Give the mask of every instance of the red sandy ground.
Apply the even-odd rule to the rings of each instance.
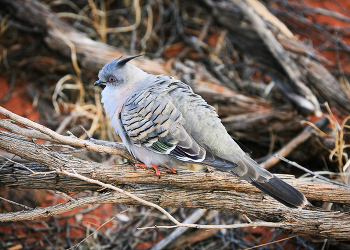
[[[350,10],[350,1],[342,0],[331,1],[327,0],[307,0],[306,3],[313,7],[321,8],[330,10],[336,12],[340,13],[348,17],[350,16],[343,13]],[[308,18],[310,21],[315,20],[320,23],[331,27],[335,27],[340,29],[344,28],[345,29],[349,29],[349,23],[345,22],[333,17],[324,15],[316,14],[310,14],[310,18]],[[344,53],[339,52],[341,67],[346,74],[350,74],[350,62],[348,56]],[[334,51],[322,51],[321,54],[336,65],[336,56]],[[349,47],[350,41],[350,35],[349,30],[346,34],[339,38],[339,40],[343,40]],[[325,41],[320,41],[316,39],[318,38],[312,37],[306,37],[312,39],[314,43],[319,45],[325,43]],[[303,26],[301,23],[301,27]]]
[[[27,118],[34,121],[38,121],[40,116],[39,117],[39,113],[35,111],[28,96],[26,94],[24,88],[28,85],[24,83],[17,84],[19,83],[17,83],[14,89],[11,97],[9,101],[5,103],[0,103],[1,106],[9,110],[14,113]],[[2,78],[0,76],[0,98],[4,98],[8,92],[9,90],[9,84],[7,80],[8,79]]]

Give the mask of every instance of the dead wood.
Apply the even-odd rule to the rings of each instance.
[[[101,181],[121,183],[150,183],[157,179],[152,170],[140,169],[135,171],[133,166],[129,165],[116,165],[112,167],[106,164],[84,161],[71,155],[62,154],[44,146],[33,142],[25,137],[10,133],[0,131],[1,140],[0,144],[1,148],[8,152],[19,156],[27,160],[39,163],[39,164],[29,163],[27,168],[42,172],[48,172],[47,168],[41,165],[73,168],[79,173]],[[229,174],[225,173],[216,174],[196,172],[196,178],[188,183],[189,176],[193,176],[193,172],[186,170],[181,170],[182,176],[165,174],[157,183],[164,184],[169,184],[185,188],[198,188],[211,190],[216,189],[229,190],[233,188],[242,192],[261,192],[251,185]],[[82,191],[86,186],[81,183],[75,187],[69,184],[73,184],[71,179],[67,177],[63,177],[62,182],[57,181],[57,174],[46,174],[44,177],[32,175],[32,172],[20,165],[9,164],[1,166],[3,175],[0,177],[4,185],[19,188],[25,188],[29,181],[39,189],[38,185],[43,188],[52,189],[56,189],[60,191]],[[344,192],[343,188],[335,185],[305,182],[297,183],[301,180],[292,180],[291,183],[303,192],[309,199],[343,203],[348,204],[349,198]],[[69,139],[65,136],[60,137],[62,143],[62,138],[66,137],[65,142],[72,141],[71,145],[76,146],[74,137]],[[319,195],[323,188],[333,190],[327,195]],[[141,173],[148,173],[148,175],[140,177]],[[93,185],[92,190],[97,188]],[[40,182],[45,180],[45,184]],[[94,147],[89,148],[94,150]],[[287,182],[291,180],[286,179]]]
[[[230,174],[223,172],[208,173],[185,170],[178,170],[182,174],[177,175],[171,174],[165,170],[161,171],[162,177],[158,180],[151,169],[138,168],[135,170],[133,166],[127,164],[110,166],[105,164],[94,162],[84,161],[71,155],[66,155],[49,149],[17,135],[0,131],[0,147],[6,151],[29,161],[33,161],[33,163],[24,164],[28,169],[24,168],[23,165],[11,163],[2,164],[0,180],[3,185],[8,187],[21,189],[28,188],[30,184],[34,188],[38,188],[58,190],[62,192],[92,190],[97,190],[101,188],[66,176],[59,176],[55,173],[50,173],[50,167],[59,167],[74,168],[76,172],[104,182],[121,183],[150,183],[167,184],[182,188],[214,190],[234,190],[245,193],[261,193],[258,189],[246,182]],[[313,182],[308,182],[301,180],[294,179],[289,175],[278,175],[278,176],[297,188],[309,199],[348,204],[350,200],[350,188],[349,190],[337,185]],[[48,173],[44,174],[35,175],[27,169],[40,173]],[[11,140],[11,144],[7,143]]]
[[[267,39],[267,34],[271,32],[265,28],[261,30],[261,26],[257,26],[257,21],[252,18],[260,19],[251,12],[249,6],[242,1],[220,1],[202,0],[212,9],[212,13],[215,17],[216,22],[230,31],[228,35],[233,44],[241,51],[253,58],[261,65],[269,71],[274,81],[286,95],[291,100],[297,105],[307,109],[308,103],[303,101],[313,99],[299,94],[304,90],[310,94],[310,90],[305,90],[305,86],[312,86],[312,92],[316,95],[320,102],[326,101],[343,112],[348,112],[350,109],[350,100],[335,77],[320,63],[321,56],[309,46],[293,37],[289,38],[284,35],[275,27],[272,30],[278,42],[274,41],[274,45],[268,43],[273,39]],[[242,14],[251,14],[246,19]],[[233,8],[235,4],[240,10]],[[261,34],[264,30],[268,33]],[[284,12],[288,16],[289,11]],[[284,13],[279,13],[282,17]],[[305,85],[300,88],[298,86]]]
[[[131,184],[122,186],[124,189],[143,199],[154,203],[164,207],[168,206],[175,207],[192,207],[207,208],[215,210],[223,210],[230,212],[241,213],[268,221],[278,222],[280,228],[291,233],[300,234],[316,235],[330,239],[337,240],[349,240],[348,232],[350,229],[350,218],[348,213],[329,211],[322,210],[314,207],[309,207],[301,211],[294,209],[292,210],[277,204],[268,198],[261,201],[261,196],[256,196],[246,195],[241,197],[234,192],[224,191],[204,192],[201,190],[195,190],[178,188],[174,188],[170,186],[162,185]],[[135,201],[122,195],[113,192],[94,197],[81,198],[77,201],[72,200],[67,203],[58,205],[48,208],[37,208],[30,212],[22,212],[3,214],[0,215],[0,221],[17,221],[51,216],[63,213],[84,205],[110,203],[124,203],[130,205],[139,205]]]
[[[1,1],[13,6],[16,17],[34,26],[44,34],[44,39],[47,45],[52,49],[61,53],[70,58],[71,54],[71,49],[67,42],[68,39],[73,45],[76,50],[79,62],[82,67],[98,72],[107,62],[126,54],[121,51],[117,50],[113,47],[91,39],[85,34],[79,31],[60,18],[54,13],[49,10],[44,4],[34,0],[25,0],[11,1],[3,0]],[[141,58],[141,59],[135,61],[135,65],[153,74],[166,74],[168,73],[164,66],[164,62],[160,60],[149,60]]]
[[[271,198],[263,194],[249,184],[226,173],[211,173],[193,172],[186,170],[181,171],[176,175],[163,172],[160,181],[154,174],[152,170],[148,169],[133,170],[132,166],[128,165],[120,166],[110,166],[99,163],[84,161],[70,155],[65,155],[33,142],[25,137],[6,132],[0,130],[0,148],[30,161],[34,161],[56,169],[72,169],[76,172],[94,179],[119,185],[136,195],[161,206],[186,207],[196,207],[208,209],[215,209],[244,214],[268,221],[279,222],[283,224],[282,229],[299,234],[311,234],[334,239],[348,239],[348,234],[345,234],[350,221],[348,213],[326,211],[313,207],[308,207],[300,211],[282,206]],[[48,168],[34,164],[27,164],[26,166],[40,171],[34,173],[21,165],[3,164],[1,171],[1,185],[24,188],[38,187],[38,181],[42,184],[41,188],[58,188],[62,191],[77,190],[74,179],[69,178],[47,172]],[[285,179],[299,189],[310,199],[332,201],[348,204],[350,193],[350,189],[330,184],[324,184]],[[31,219],[61,213],[62,210],[55,208],[40,208],[32,215],[25,217],[25,213],[2,214],[2,221],[9,221],[25,219]],[[129,198],[123,198],[118,194],[99,199],[98,203],[121,202],[128,204],[139,204]],[[93,204],[97,202],[94,198],[87,198],[83,204]],[[69,210],[79,205],[69,201]],[[81,184],[81,180],[76,182],[82,189],[91,188]],[[97,187],[92,185],[91,190]],[[90,203],[92,199],[94,203]]]
[[[237,0],[213,2],[209,0],[204,0],[205,4],[212,9],[212,14],[218,23],[230,31],[227,35],[240,50],[267,67],[271,76],[282,91],[294,104],[309,112],[319,110],[319,102],[314,95],[322,101],[327,101],[339,110],[350,111],[350,100],[343,91],[339,83],[322,65],[317,59],[316,52],[301,42],[291,38],[286,37],[274,30],[275,34],[271,33],[259,15],[254,12],[245,2]],[[1,0],[12,7],[17,18],[29,23],[44,33],[46,44],[52,49],[70,57],[72,50],[71,45],[76,50],[78,61],[80,65],[96,72],[107,62],[125,54],[111,46],[92,40],[85,34],[77,30],[51,12],[47,7],[35,0],[21,0],[13,1]],[[135,65],[150,73],[157,74],[170,74],[169,70],[163,60],[150,60],[142,58],[133,61]],[[236,5],[247,16],[248,20],[240,18],[241,13],[237,12]],[[305,51],[300,58],[292,55],[297,51]],[[313,87],[312,91],[307,87],[309,84]],[[195,79],[200,82],[204,80]]]
[[[309,88],[305,84],[302,80],[302,76],[300,71],[299,71],[296,63],[291,58],[281,45],[276,38],[268,28],[262,18],[256,13],[252,7],[245,3],[245,1],[237,0],[230,0],[230,2],[241,10],[243,14],[247,16],[252,26],[260,38],[264,43],[268,50],[278,62],[296,89],[293,89],[293,92],[298,94],[306,100],[304,100],[298,104],[305,109],[320,114],[320,107],[317,99]],[[290,91],[288,94],[290,97],[292,94]]]

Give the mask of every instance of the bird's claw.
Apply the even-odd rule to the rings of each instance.
[[[156,173],[156,174],[160,180],[160,178],[161,178],[159,169],[158,169],[157,165],[151,164],[151,165],[150,167],[154,169]],[[135,164],[134,165],[135,169],[137,167],[149,167],[142,163],[137,163]]]
[[[206,168],[205,172],[207,173],[211,173],[214,172],[209,166],[205,165],[204,165]]]
[[[177,172],[174,168],[170,167],[169,170],[173,172],[175,174],[177,174]]]

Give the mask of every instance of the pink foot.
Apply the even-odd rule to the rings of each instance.
[[[153,164],[151,164],[151,169],[152,167],[155,171],[157,176],[160,178],[160,172],[157,166]],[[137,163],[133,166],[138,167],[147,167],[145,164]]]

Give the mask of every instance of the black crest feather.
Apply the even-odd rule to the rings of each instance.
[[[140,55],[139,55],[123,59],[124,60],[120,60],[121,58],[122,57],[118,58],[118,66],[123,66],[128,62],[133,59],[144,55],[144,54]]]

